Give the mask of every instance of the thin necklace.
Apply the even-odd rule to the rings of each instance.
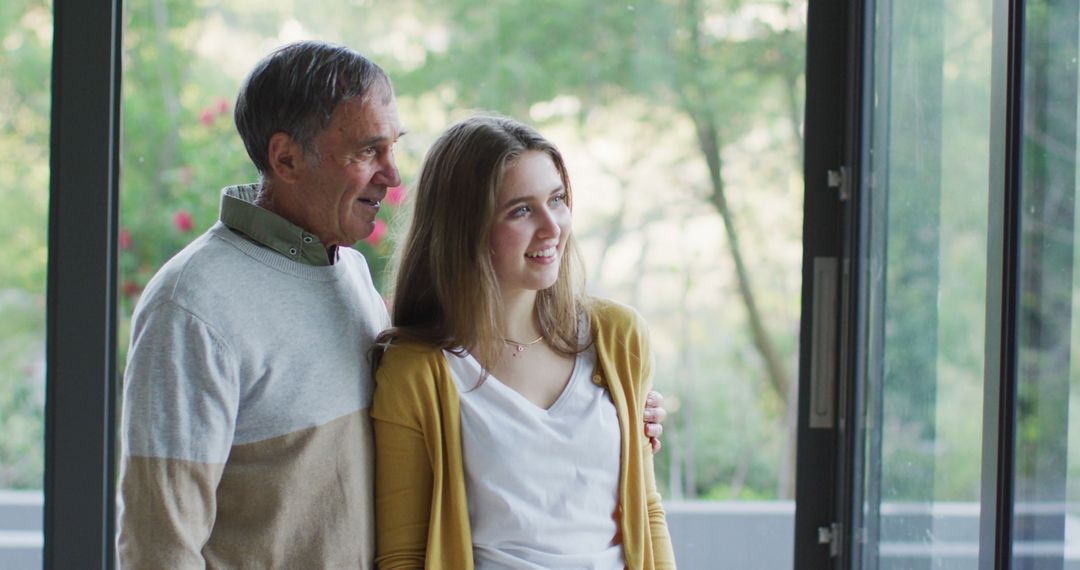
[[[513,347],[515,351],[511,354],[515,358],[518,354],[523,352],[527,346],[533,345],[543,340],[545,336],[541,335],[532,341],[523,343],[508,339],[503,339],[505,343]]]

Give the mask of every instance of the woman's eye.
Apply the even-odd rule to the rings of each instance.
[[[551,202],[553,205],[564,204],[566,199],[566,194],[560,194],[552,197]]]
[[[526,215],[532,210],[527,206],[521,206],[511,211],[511,217],[522,217]]]

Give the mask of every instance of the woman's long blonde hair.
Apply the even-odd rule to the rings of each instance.
[[[498,192],[507,168],[526,151],[544,151],[552,160],[566,189],[568,206],[572,208],[571,183],[562,157],[557,148],[532,128],[507,117],[480,114],[458,122],[437,139],[425,157],[415,193],[413,215],[397,261],[391,313],[393,326],[376,338],[375,361],[394,340],[414,340],[448,350],[468,350],[487,370],[497,362],[505,347],[499,317],[502,313],[500,290],[491,260],[490,238]],[[573,278],[581,266],[572,233],[566,242],[556,284],[538,292],[534,318],[547,343],[559,353],[574,354],[583,350],[578,337],[578,314],[582,309],[581,284]]]

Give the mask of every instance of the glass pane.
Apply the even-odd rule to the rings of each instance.
[[[920,0],[911,2],[877,2],[875,15],[869,182],[862,190],[867,232],[864,239],[867,334],[863,375],[860,464],[855,505],[852,554],[854,568],[974,568],[977,562],[981,446],[987,216],[991,3],[972,0]]]
[[[492,109],[534,124],[564,151],[575,187],[575,231],[585,253],[591,291],[635,306],[650,323],[656,356],[656,388],[665,394],[669,416],[657,469],[680,565],[710,568],[718,555],[735,567],[783,568],[792,566],[796,370],[801,258],[803,57],[806,0],[709,0],[689,4],[660,0],[614,4],[581,0],[551,2],[458,0],[341,3],[270,0],[239,2],[133,0],[126,5],[121,255],[122,318],[126,321],[147,281],[163,262],[215,221],[222,186],[255,181],[255,174],[231,123],[232,104],[240,82],[259,58],[287,41],[309,38],[337,41],[361,51],[383,66],[394,80],[401,117],[408,131],[396,150],[404,184],[383,205],[379,230],[360,245],[384,291],[384,267],[402,222],[399,205],[413,183],[427,146],[441,130],[473,109]],[[119,344],[127,349],[126,324]]]
[[[43,495],[45,367],[45,311],[49,178],[50,72],[52,37],[52,8],[49,2],[29,0],[5,1],[0,10],[0,194],[4,205],[0,209],[0,243],[5,243],[7,254],[0,254],[0,451],[0,568],[22,569],[41,568],[43,543],[42,526]]]
[[[1077,180],[1077,98],[1078,10],[1076,3],[1033,0],[1027,3],[1025,22],[1023,140],[1019,285],[1016,447],[1012,569],[1062,569],[1080,564],[1080,535],[1076,534],[1080,511],[1080,447],[1077,439],[1080,372],[1077,327],[1080,305],[1077,254],[1076,212]]]

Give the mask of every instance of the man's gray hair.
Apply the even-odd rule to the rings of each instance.
[[[246,79],[238,94],[234,116],[236,126],[252,161],[263,176],[270,174],[269,153],[269,140],[276,132],[284,132],[302,147],[308,156],[317,156],[314,139],[327,126],[334,111],[341,102],[357,97],[380,96],[388,103],[394,94],[389,78],[380,67],[356,51],[342,46],[313,41],[302,41],[282,47],[260,61]]]

